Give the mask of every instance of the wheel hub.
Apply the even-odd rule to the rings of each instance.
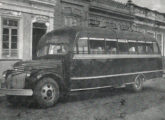
[[[42,98],[45,100],[49,101],[54,99],[55,97],[55,90],[54,86],[50,84],[47,84],[43,86],[41,92]]]
[[[52,91],[50,90],[47,91],[47,96],[50,97],[52,96]]]

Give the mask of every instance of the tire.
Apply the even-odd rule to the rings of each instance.
[[[132,87],[135,92],[140,92],[143,88],[144,77],[142,75],[138,75],[135,79],[134,84],[133,83]]]
[[[44,77],[46,78],[42,78],[37,84],[34,89],[34,97],[39,106],[39,107],[44,108],[46,108],[54,106],[57,102],[59,98],[60,94],[60,91],[58,83],[53,79],[48,77]]]

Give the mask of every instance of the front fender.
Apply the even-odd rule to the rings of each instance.
[[[27,78],[26,83],[27,88],[29,88],[34,89],[36,85],[38,82],[39,81],[43,78],[46,77],[50,77],[54,79],[55,81],[56,79],[56,81],[59,85],[61,90],[67,90],[68,86],[67,82],[65,82],[65,81],[61,74],[57,73],[53,71],[47,71],[41,70],[37,72],[36,73],[31,75],[31,77]]]

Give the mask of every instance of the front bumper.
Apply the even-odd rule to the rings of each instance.
[[[33,93],[32,89],[0,89],[0,94],[6,95],[10,95],[21,96],[32,96],[33,94]]]

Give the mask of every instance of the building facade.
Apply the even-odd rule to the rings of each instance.
[[[134,18],[131,14],[128,6],[119,2],[116,2],[112,0],[59,0],[57,4],[58,7],[55,8],[55,29],[60,27],[69,26],[78,26],[95,27],[110,28],[115,29],[126,30],[130,30],[133,23],[133,18]]]
[[[3,71],[7,69],[14,63],[20,60],[30,60],[35,57],[36,49],[36,45],[41,36],[48,31],[53,30],[54,22],[54,8],[56,4],[54,0],[1,0],[0,3],[0,34],[1,32],[0,41],[0,78]]]

